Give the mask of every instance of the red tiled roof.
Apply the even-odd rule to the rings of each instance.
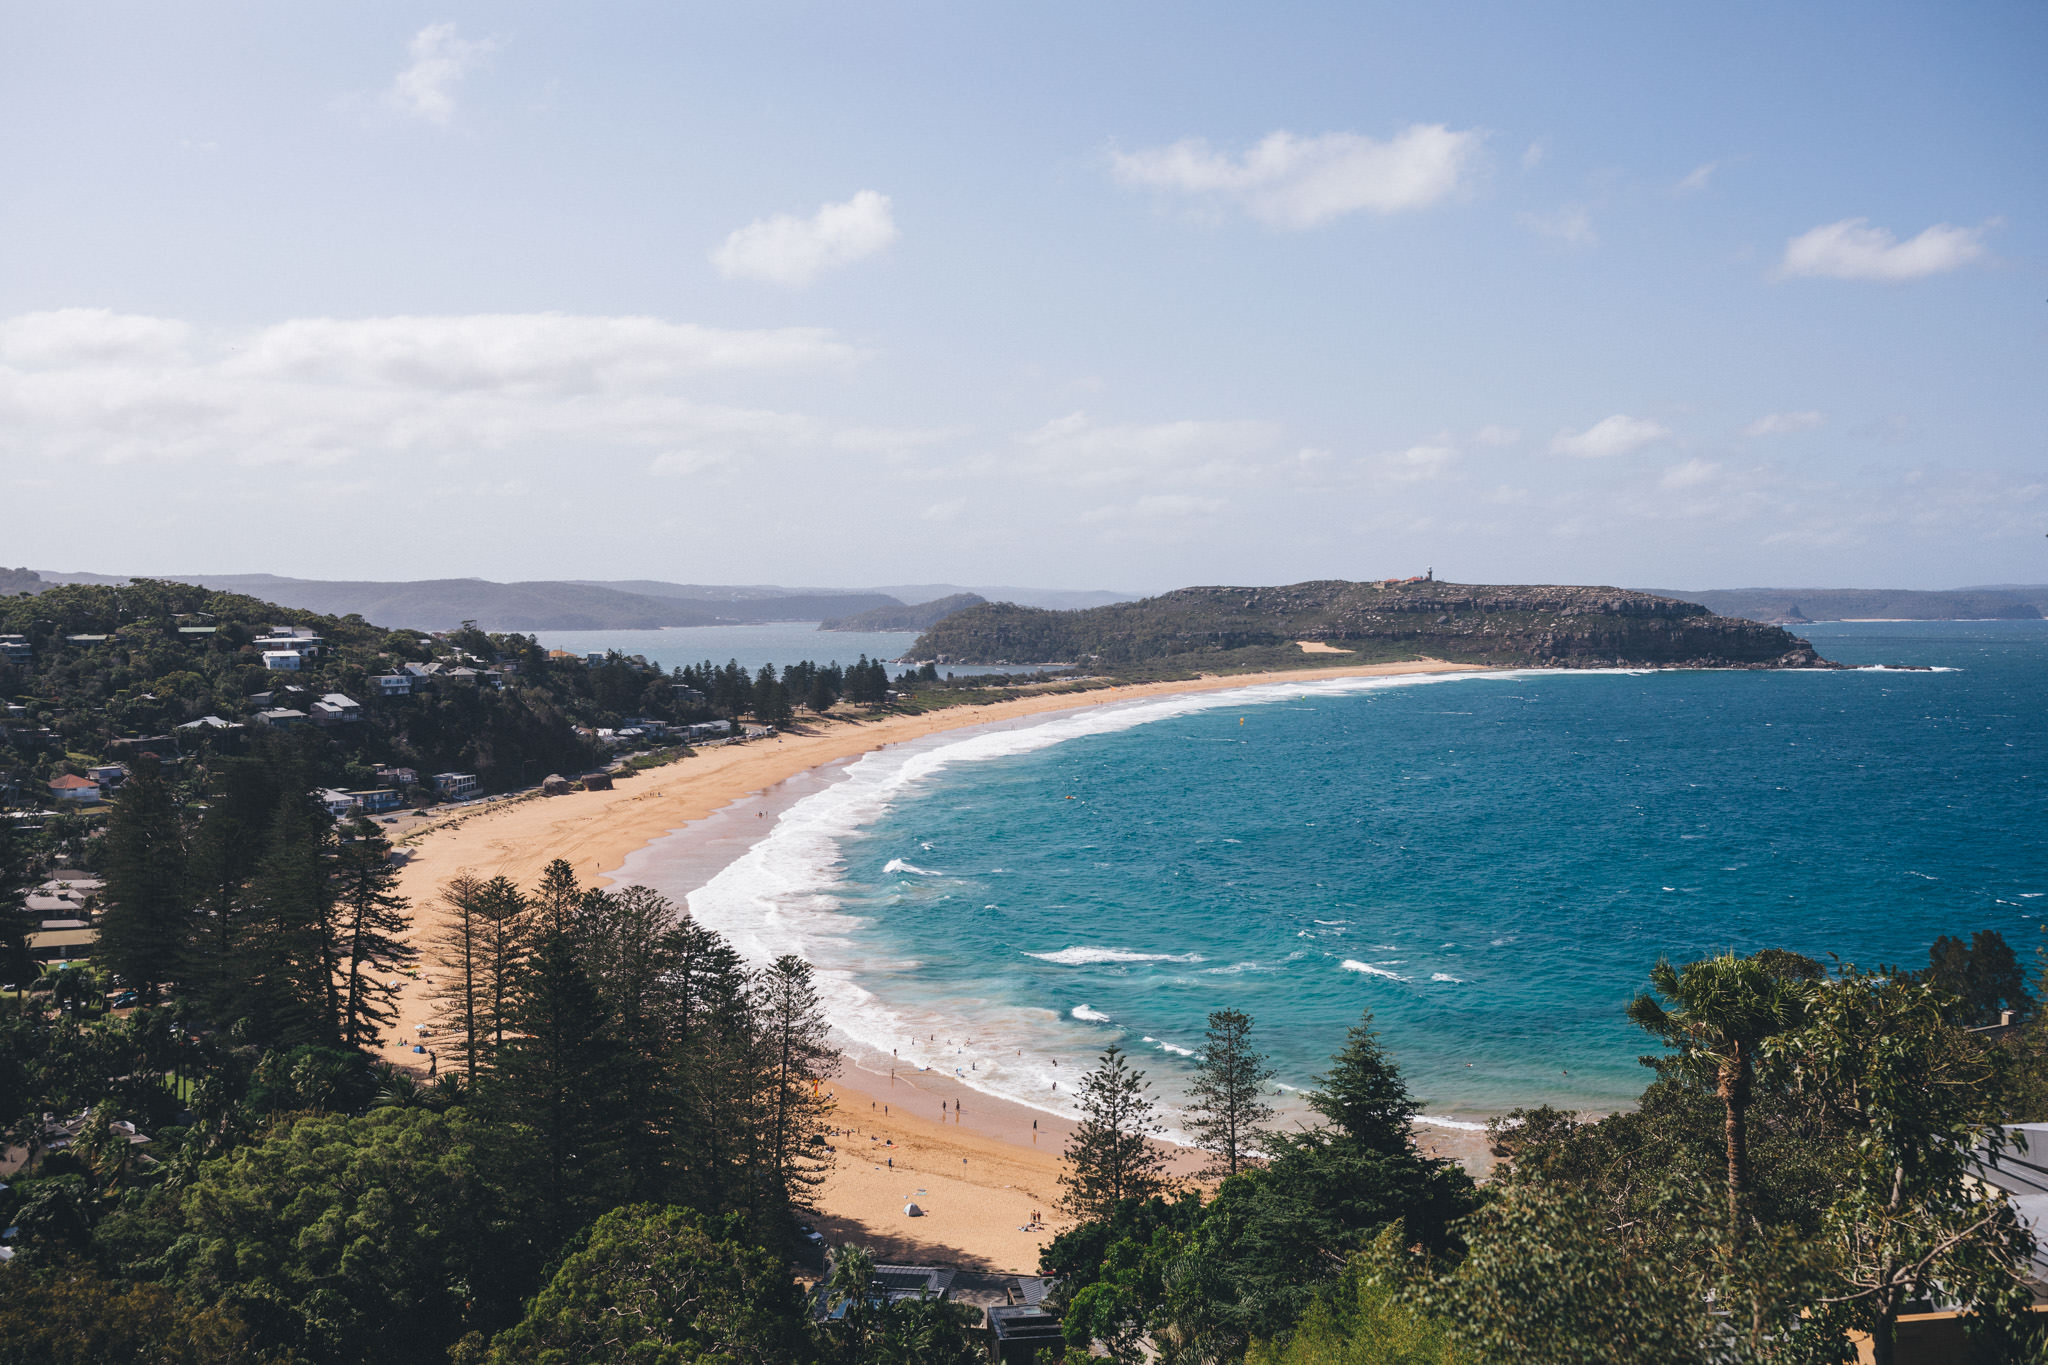
[[[48,785],[51,790],[70,790],[88,787],[98,787],[98,783],[85,778],[70,775],[66,775],[52,781]]]

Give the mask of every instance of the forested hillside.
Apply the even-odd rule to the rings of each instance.
[[[987,599],[969,591],[913,605],[884,606],[822,622],[820,629],[836,631],[874,631],[925,630],[957,612],[984,603]]]
[[[1322,581],[1266,588],[1197,587],[1132,602],[1061,613],[992,602],[949,616],[922,635],[910,652],[916,659],[975,664],[1070,662],[1111,669],[1136,667],[1309,666],[1346,661],[1329,653],[1305,654],[1297,642],[1315,642],[1367,661],[1430,657],[1457,662],[1559,666],[1641,665],[1798,667],[1820,665],[1809,644],[1774,626],[1720,617],[1696,604],[1608,587],[1492,586],[1411,580],[1382,583]]]

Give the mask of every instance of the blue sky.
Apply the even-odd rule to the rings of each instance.
[[[2037,5],[1909,6],[485,5],[10,6],[0,17],[0,460],[10,504],[0,559],[54,569],[359,576],[630,577],[852,585],[937,579],[1137,589],[1420,571],[1471,581],[1942,586],[2048,580],[2048,81],[2048,11]]]

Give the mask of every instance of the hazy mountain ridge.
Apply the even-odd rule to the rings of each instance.
[[[1698,603],[1721,615],[1768,622],[1809,620],[1878,619],[1941,620],[2036,619],[2048,612],[2048,585],[2002,585],[1948,590],[1825,588],[1757,588],[1706,590],[1646,590],[1662,596]]]
[[[965,592],[913,605],[876,608],[843,618],[822,621],[819,629],[835,631],[925,631],[952,614],[985,603],[986,599],[975,593]]]
[[[1135,665],[1189,668],[1217,665],[1303,666],[1341,661],[1333,655],[1301,651],[1297,642],[1308,640],[1371,659],[1433,657],[1458,662],[1560,666],[1630,665],[1776,667],[1828,666],[1808,643],[1775,626],[1717,615],[1695,603],[1612,587],[1467,585],[1438,582],[1362,583],[1328,580],[1277,587],[1197,587],[1123,604],[1062,613],[992,602],[954,614],[924,633],[909,651],[914,659],[979,664],[1078,662],[1116,669]]]

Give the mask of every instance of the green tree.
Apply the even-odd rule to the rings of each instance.
[[[390,974],[411,966],[419,954],[402,936],[410,927],[409,902],[396,891],[397,874],[390,861],[390,845],[374,823],[358,815],[345,829],[336,854],[333,891],[338,964],[343,980],[340,1029],[342,1043],[353,1048],[375,1046],[382,1032],[395,1018],[396,990],[387,983]]]
[[[1400,1241],[1397,1225],[1382,1229],[1367,1249],[1350,1257],[1341,1277],[1318,1294],[1299,1324],[1280,1338],[1253,1341],[1245,1365],[1476,1365],[1476,1359],[1453,1342],[1448,1322],[1423,1307],[1412,1292],[1422,1277]]]
[[[1666,1004],[1645,992],[1628,1005],[1628,1018],[1678,1052],[1680,1064],[1713,1075],[1715,1093],[1724,1106],[1728,1235],[1732,1247],[1744,1236],[1744,1209],[1748,1184],[1747,1122],[1758,1055],[1767,1040],[1797,1023],[1805,998],[1800,984],[1762,962],[1729,953],[1676,968],[1663,959],[1650,972],[1651,982]]]
[[[1645,1362],[1707,1362],[1704,1346],[1712,1334],[1711,1307],[1691,1259],[1665,1241],[1636,1245],[1610,1235],[1591,1202],[1576,1190],[1538,1183],[1515,1186],[1484,1206],[1467,1229],[1469,1253],[1441,1289],[1428,1297],[1429,1306],[1449,1325],[1452,1338],[1489,1365],[1641,1365]]]
[[[484,884],[467,872],[459,873],[442,888],[439,897],[443,922],[431,946],[437,971],[434,996],[437,1026],[453,1040],[452,1050],[468,1085],[474,1086],[492,1004],[486,983],[486,923],[483,911]]]
[[[595,1221],[582,1245],[567,1257],[518,1324],[498,1334],[485,1349],[473,1338],[455,1358],[481,1365],[553,1365],[557,1362],[631,1361],[636,1365],[706,1365],[710,1362],[745,1361],[765,1365],[814,1360],[801,1299],[780,1259],[743,1241],[739,1220],[708,1218],[680,1208],[633,1205],[613,1209]]]
[[[506,1273],[503,1238],[492,1237],[494,1200],[478,1180],[473,1131],[459,1111],[445,1116],[416,1109],[379,1108],[357,1118],[319,1114],[280,1126],[224,1158],[206,1163],[178,1201],[181,1231],[162,1259],[165,1283],[192,1301],[216,1304],[247,1322],[261,1344],[297,1360],[345,1365],[366,1361],[437,1362],[476,1314],[503,1307],[498,1295],[518,1282]]]
[[[762,1157],[775,1202],[784,1210],[807,1210],[830,1169],[832,1152],[824,1137],[831,1099],[823,1093],[823,1083],[838,1070],[839,1054],[829,1043],[829,1025],[819,1002],[810,966],[795,955],[783,955],[761,973],[758,985],[757,1012],[762,1068]]]
[[[574,942],[566,933],[543,931],[519,980],[507,1036],[497,1048],[492,1071],[480,1091],[488,1113],[516,1129],[515,1150],[506,1156],[512,1170],[522,1173],[542,1207],[542,1225],[549,1243],[567,1235],[589,1215],[613,1202],[621,1187],[619,1157],[625,1116],[621,1109],[620,1052],[598,993],[576,955]]]
[[[1967,945],[1957,938],[1944,935],[1937,938],[1929,951],[1929,968],[1917,978],[1926,984],[1955,996],[1954,1018],[1966,1027],[1999,1023],[2002,1012],[2012,1010],[2016,1022],[2024,1023],[2031,1017],[2036,1003],[2025,985],[2025,975],[2011,947],[1996,930],[1977,930]]]
[[[238,950],[244,982],[241,998],[254,1035],[274,1042],[338,1042],[341,1009],[339,961],[331,878],[335,846],[331,821],[303,794],[286,792],[271,823],[268,849],[251,884],[251,925]]]
[[[1188,1127],[1198,1146],[1213,1158],[1204,1175],[1232,1177],[1263,1147],[1266,1125],[1274,1113],[1264,1100],[1265,1088],[1275,1074],[1263,1055],[1250,1042],[1251,1016],[1228,1008],[1209,1013],[1206,1040],[1189,1089],[1191,1103]]]
[[[1380,1152],[1404,1152],[1412,1150],[1412,1123],[1422,1106],[1410,1093],[1398,1067],[1379,1042],[1370,1008],[1363,1011],[1360,1022],[1347,1032],[1346,1041],[1332,1059],[1329,1073],[1317,1078],[1318,1088],[1308,1095],[1310,1106],[1324,1117],[1352,1144]]]
[[[104,963],[147,1001],[155,1001],[162,986],[171,980],[183,955],[189,925],[186,905],[184,831],[176,798],[156,759],[146,755],[135,758],[108,823],[99,951]]]
[[[189,1306],[160,1285],[123,1283],[102,1278],[89,1264],[73,1261],[32,1270],[16,1267],[0,1272],[0,1365],[106,1365],[110,1362],[136,1362],[140,1365],[246,1365],[264,1358],[254,1350],[246,1327],[224,1308]]]
[[[2016,1318],[2032,1300],[2025,1286],[2031,1240],[2002,1194],[1977,1179],[1977,1161],[1994,1158],[2006,1139],[1987,1111],[1996,1066],[1987,1048],[1943,1017],[1951,996],[1890,969],[1869,976],[1849,968],[1837,980],[1810,988],[1803,1027],[1773,1040],[1770,1048],[1790,1067],[1797,1082],[1848,1135],[1821,1237],[1842,1286],[1816,1306],[1815,1320],[1860,1327],[1871,1335],[1876,1365],[1890,1365],[1895,1357],[1894,1327],[1903,1304],[1929,1296],[1959,1305],[1995,1323]]]
[[[1155,1139],[1163,1132],[1144,1072],[1132,1069],[1120,1047],[1113,1043],[1104,1051],[1097,1067],[1081,1080],[1078,1097],[1082,1118],[1070,1136],[1063,1156],[1062,1207],[1079,1219],[1102,1219],[1124,1199],[1146,1199],[1167,1189],[1166,1156]]]

